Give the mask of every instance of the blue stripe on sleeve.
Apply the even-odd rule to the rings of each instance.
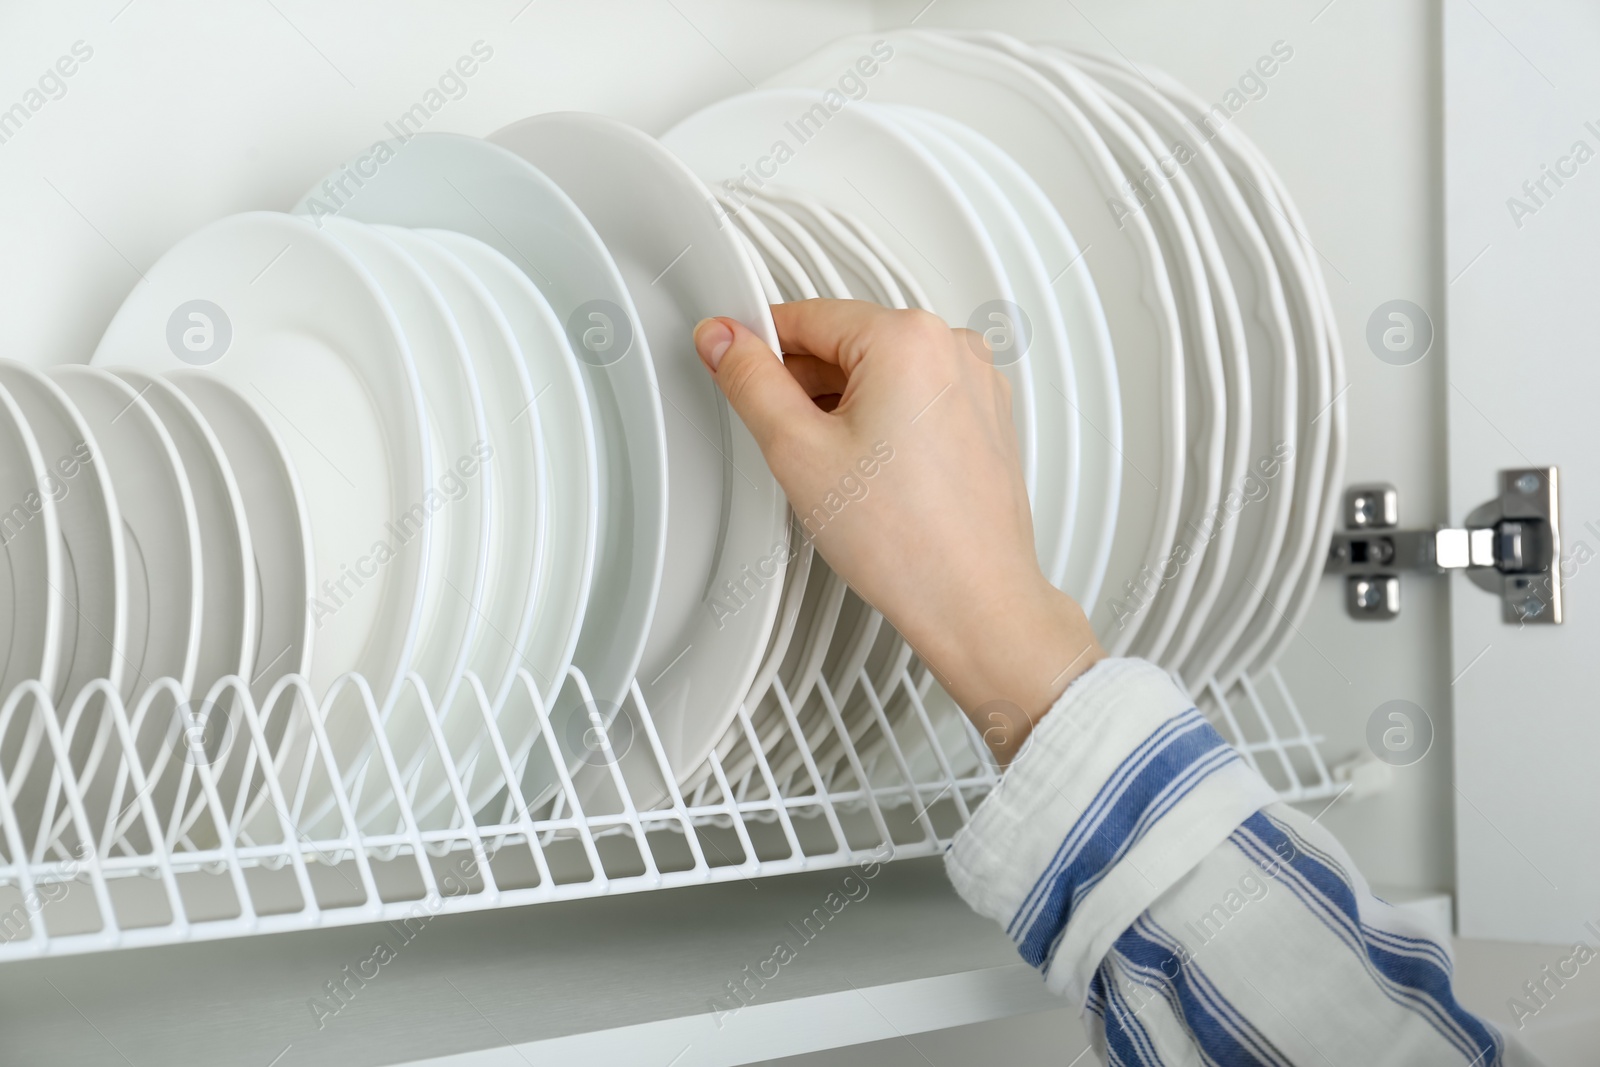
[[[1007,929],[1008,933],[1015,935],[1018,928],[1030,922],[1049,885],[1049,876],[1074,855],[1084,839],[1099,823],[1105,811],[1126,786],[1128,781],[1142,769],[1152,754],[1168,743],[1175,733],[1196,728],[1205,722],[1197,709],[1191,707],[1163,723],[1119,764],[1069,831],[1042,875],[1025,898]]]
[[[1452,992],[1447,954],[1431,940],[1384,932],[1362,921],[1354,889],[1339,866],[1289,828],[1260,811],[1245,821],[1235,836],[1240,847],[1259,860],[1266,853],[1278,867],[1278,878],[1365,963],[1377,987],[1393,1000],[1416,1013],[1463,1053],[1465,1062],[1490,1067],[1500,1063],[1504,1044],[1497,1031],[1460,1006]]]
[[[1094,812],[1087,812],[1075,822],[1056,860],[1036,884],[1029,898],[1037,900],[1032,917],[1020,927],[1019,952],[1028,963],[1039,968],[1049,959],[1075,909],[1084,896],[1127,851],[1143,838],[1158,819],[1216,770],[1239,756],[1193,708],[1158,729],[1141,749],[1143,757],[1130,775],[1117,774],[1118,788],[1097,796]]]
[[[1225,745],[1207,753],[1170,782],[1142,813],[1138,823],[1112,855],[1106,858],[1098,869],[1073,885],[1059,912],[1062,917],[1055,927],[1055,934],[1041,956],[1046,960],[1052,959],[1065,932],[1067,922],[1085,897],[1109,872],[1134,844],[1141,840],[1153,825],[1203,780],[1220,767],[1239,758],[1236,751]],[[1057,913],[1047,908],[1043,916],[1053,919]]]
[[[1121,1062],[1138,1067],[1164,1067],[1164,1062],[1138,1015],[1114,981],[1107,981],[1106,988],[1105,1038],[1108,1050],[1113,1055],[1113,1062]]]
[[[1236,1067],[1293,1067],[1292,1062],[1220,993],[1203,970],[1183,951],[1180,943],[1145,914],[1117,939],[1113,950],[1140,981],[1162,992],[1201,1053],[1211,1062]]]

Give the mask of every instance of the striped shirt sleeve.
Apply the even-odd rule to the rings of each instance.
[[[1114,1065],[1212,1064],[1219,1065],[1383,1064],[1524,1067],[1538,1062],[1454,1000],[1449,950],[1408,914],[1376,898],[1331,833],[1283,803],[1158,667],[1133,659],[1107,659],[1079,677],[1035,729],[1025,749],[949,848],[945,864],[956,889],[974,909],[1004,925],[1024,960],[1041,970],[1049,988],[1084,1008],[1100,1058]]]

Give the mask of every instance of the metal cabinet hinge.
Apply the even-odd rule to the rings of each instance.
[[[1363,619],[1393,619],[1400,611],[1400,574],[1462,571],[1479,587],[1500,597],[1504,622],[1522,624],[1560,624],[1563,618],[1558,471],[1556,467],[1504,469],[1499,474],[1499,494],[1470,513],[1462,526],[1425,530],[1400,530],[1398,492],[1392,485],[1377,484],[1349,487],[1344,497],[1344,531],[1333,535],[1325,571],[1346,576],[1346,605],[1351,616]]]

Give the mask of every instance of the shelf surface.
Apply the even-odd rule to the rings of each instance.
[[[414,925],[409,942],[392,923],[8,964],[0,970],[0,1023],[9,1062],[117,1062],[254,1067],[327,1064],[354,1067],[435,1062],[460,1067],[525,1062],[512,1047],[554,1041],[535,1062],[635,1062],[647,1050],[664,1050],[660,1064],[734,1064],[1059,1006],[995,924],[971,912],[951,890],[937,858],[886,864],[870,879],[851,869],[435,918]],[[776,974],[734,1013],[716,1016],[736,1004],[726,984],[746,978],[746,969]],[[792,947],[793,959],[763,967],[780,941]],[[326,983],[344,980],[349,991],[342,1003],[329,995]]]

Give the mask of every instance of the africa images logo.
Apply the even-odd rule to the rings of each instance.
[[[29,121],[49,103],[63,98],[68,92],[68,81],[94,56],[94,49],[83,40],[78,40],[71,45],[68,53],[61,56],[37,78],[35,85],[24,92],[18,101],[0,111],[0,145],[7,143],[16,136]]]

